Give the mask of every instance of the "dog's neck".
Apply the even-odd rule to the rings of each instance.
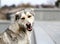
[[[32,31],[27,31],[28,41],[29,39],[29,44],[31,44],[31,37]]]
[[[22,32],[19,33],[21,34],[17,34],[12,31],[8,29],[8,30],[5,31],[7,35],[12,39],[10,40],[14,40],[14,41],[18,39],[22,39],[23,40],[25,38],[26,34]]]

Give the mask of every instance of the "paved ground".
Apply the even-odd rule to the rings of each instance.
[[[39,44],[60,44],[60,22],[42,22],[44,21],[40,22],[42,21],[37,21],[36,23],[35,21],[34,32],[35,30],[36,39],[36,43]]]

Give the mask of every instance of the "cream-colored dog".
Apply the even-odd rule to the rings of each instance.
[[[0,36],[0,44],[31,44],[31,38],[30,40],[32,29],[32,28],[34,21],[34,14],[33,10],[29,9],[24,9],[26,10],[19,11],[15,13],[15,22],[8,27],[7,30],[4,31]]]

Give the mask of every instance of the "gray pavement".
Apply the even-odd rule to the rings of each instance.
[[[36,39],[36,43],[39,44],[60,44],[60,22],[50,21],[52,22],[46,21],[36,21],[35,24],[34,28]]]

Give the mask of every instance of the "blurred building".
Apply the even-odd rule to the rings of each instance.
[[[58,7],[60,7],[60,0],[59,0],[54,4]]]

